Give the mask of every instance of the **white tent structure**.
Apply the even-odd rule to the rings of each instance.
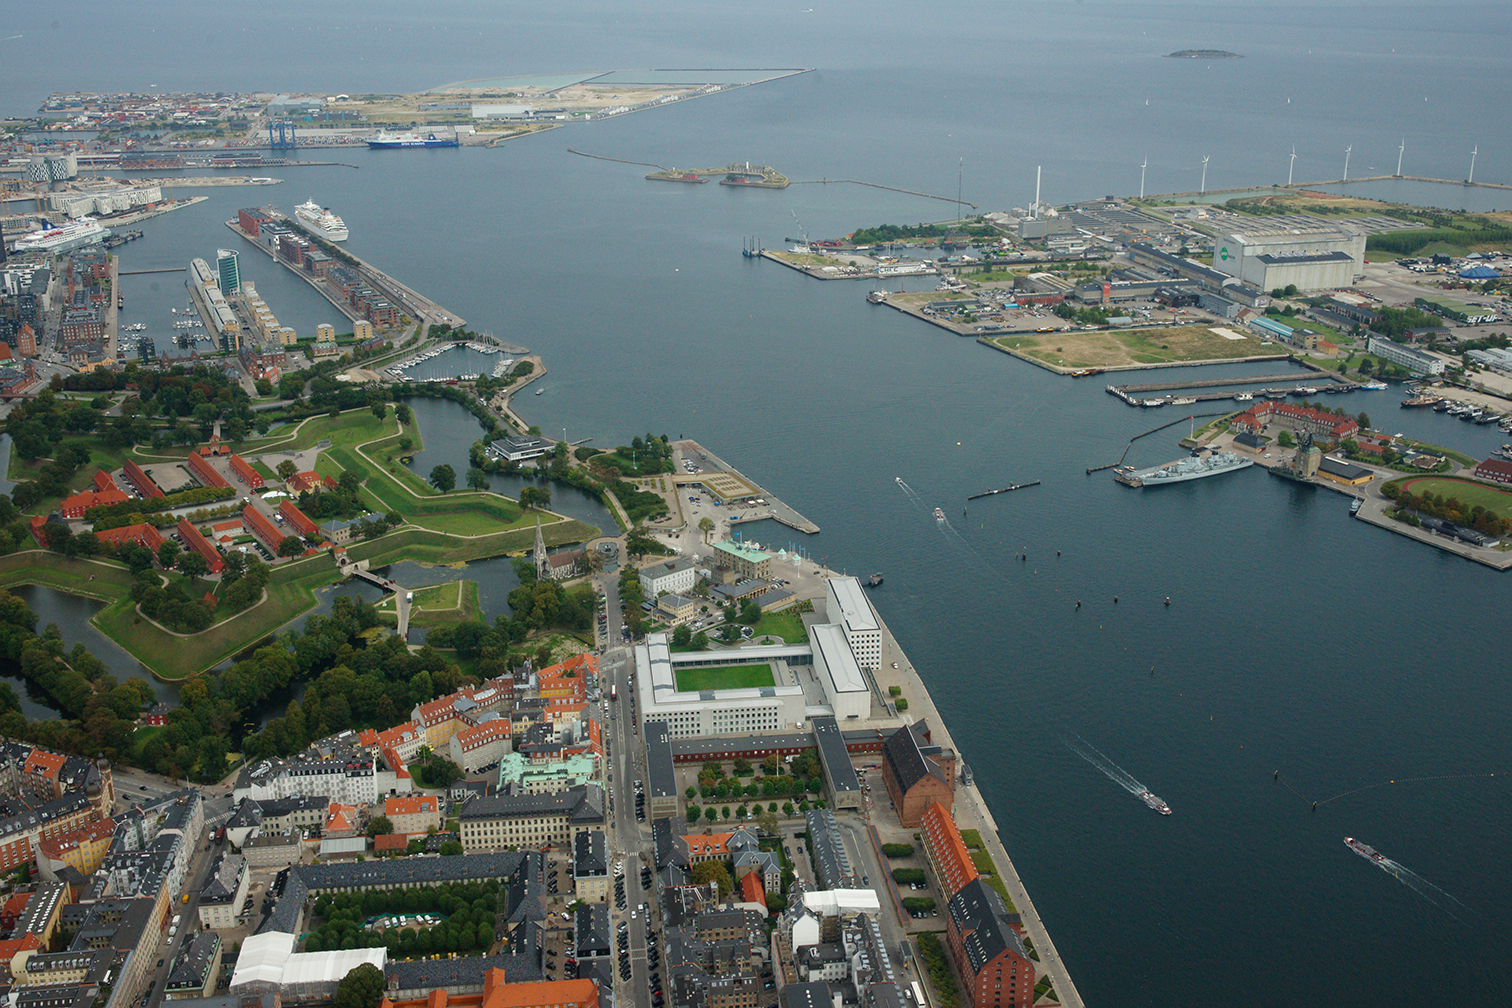
[[[283,932],[270,932],[249,937],[243,944],[230,985],[230,993],[277,992],[285,1002],[295,1003],[330,1000],[338,984],[351,970],[364,963],[371,963],[381,970],[386,967],[387,949],[379,948],[293,953],[295,935]]]

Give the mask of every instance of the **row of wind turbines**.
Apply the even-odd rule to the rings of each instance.
[[[1298,156],[1294,145],[1288,163],[1288,186],[1293,185],[1295,160]],[[1469,171],[1466,181],[1467,185],[1473,183],[1476,158],[1478,153],[1478,143],[1472,151]],[[1208,154],[1201,158],[1202,172],[1199,193],[1205,193],[1205,184],[1207,168],[1210,158]],[[1352,152],[1352,144],[1345,148],[1342,180],[1347,182],[1350,156]],[[1145,197],[1145,180],[1148,161],[1147,156],[1141,164],[1140,191],[1140,199]],[[1405,150],[1405,139],[1399,145],[1399,154],[1395,176],[1402,176],[1402,163]]]

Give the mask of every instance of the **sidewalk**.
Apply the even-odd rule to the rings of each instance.
[[[980,832],[986,849],[998,867],[1010,897],[1021,918],[1024,932],[1031,940],[1039,959],[1035,969],[1039,975],[1049,977],[1063,1008],[1083,1008],[1083,1002],[1000,838],[997,826],[979,790],[957,781],[954,816],[960,829],[975,829]],[[910,705],[904,719],[928,722],[932,743],[954,749],[960,759],[961,750],[954,742],[922,681],[879,615],[878,619],[883,633],[882,661],[877,673],[878,684],[883,690],[892,685],[900,685]],[[898,661],[899,669],[891,668],[892,661]]]

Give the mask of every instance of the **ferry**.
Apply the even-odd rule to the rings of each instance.
[[[942,509],[937,506],[934,510],[934,516],[937,521],[946,521],[946,516]]]
[[[296,218],[311,228],[317,236],[335,242],[345,241],[349,236],[349,231],[343,220],[328,209],[322,207],[312,199],[296,207]]]
[[[1345,837],[1344,842],[1351,850],[1370,861],[1380,863],[1386,860],[1384,856],[1368,845],[1351,837]]]
[[[1386,383],[1378,381],[1372,381],[1363,384],[1359,387],[1365,390],[1370,390],[1375,391],[1386,390],[1388,387]]]
[[[451,138],[441,137],[432,132],[422,136],[414,132],[393,134],[381,131],[365,141],[371,149],[427,148],[434,147],[459,147],[459,141],[455,135]]]
[[[1144,801],[1147,806],[1163,815],[1171,815],[1172,811],[1168,804],[1163,800],[1149,791],[1145,790],[1138,793],[1137,797]]]
[[[871,303],[883,303],[887,298],[888,292],[884,290],[873,290],[867,294],[867,301]]]
[[[1252,401],[1254,397],[1253,394],[1246,392],[1241,392],[1234,395],[1233,398],[1235,401],[1244,402]]]

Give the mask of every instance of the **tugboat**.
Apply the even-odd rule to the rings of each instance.
[[[873,573],[867,581],[868,586],[874,587],[879,586],[884,583],[884,576],[880,573]]]
[[[1349,512],[1352,516],[1357,514],[1362,504],[1361,499],[1356,498],[1352,500],[1349,508]]]

